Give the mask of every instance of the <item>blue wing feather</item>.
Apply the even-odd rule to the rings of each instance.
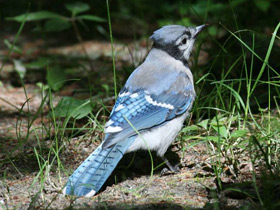
[[[170,105],[175,108],[171,109],[165,106],[157,106],[147,101],[146,97],[148,93],[143,90],[139,90],[136,92],[130,93],[130,95],[123,96],[118,98],[116,104],[113,109],[110,116],[110,120],[114,123],[110,124],[111,127],[121,127],[122,130],[119,132],[104,132],[106,133],[103,145],[104,148],[109,147],[122,140],[130,136],[136,135],[135,129],[140,132],[147,129],[160,125],[169,120],[171,120],[187,111],[190,107],[194,98],[193,94],[179,93],[181,92],[167,93],[165,92],[161,94],[157,95],[154,94],[149,96],[156,102],[159,103],[164,103]],[[130,97],[131,95],[137,93],[138,97]],[[116,108],[122,104],[123,108],[119,110]],[[133,126],[132,128],[130,122]]]

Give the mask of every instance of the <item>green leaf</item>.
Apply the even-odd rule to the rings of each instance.
[[[224,117],[220,115],[218,115],[218,116],[213,118],[210,123],[210,125],[217,126],[225,125],[227,123],[228,119],[227,117]]]
[[[44,11],[40,11],[38,12],[33,12],[25,14],[22,14],[14,17],[10,17],[6,18],[8,20],[20,22],[22,22],[24,19],[25,17],[25,21],[35,21],[47,19],[58,18],[62,18],[63,16],[57,14],[52,12]]]
[[[204,120],[197,124],[198,125],[205,129],[206,130],[207,130],[207,126],[208,126],[209,119],[205,119],[207,120]]]
[[[86,116],[91,112],[92,108],[91,104],[89,100],[80,100],[70,97],[63,97],[59,102],[55,109],[55,115],[58,117],[72,117],[76,119],[80,119]]]
[[[209,4],[208,6],[205,6],[205,1],[197,1],[197,3],[196,4],[192,4],[192,10],[196,12],[196,14],[201,15],[205,14],[205,12],[211,12],[215,14],[224,12],[226,10],[227,6],[226,4],[222,3],[217,3],[219,2]]]
[[[18,74],[22,80],[25,76],[26,74],[26,69],[23,64],[20,60],[13,60],[15,69]]]
[[[66,9],[68,10],[75,16],[80,13],[87,11],[91,8],[90,7],[88,4],[81,2],[77,2],[73,3],[69,3],[65,5]]]
[[[187,126],[182,129],[182,132],[186,132],[200,130],[200,129],[201,128],[196,125],[190,125],[192,126]]]
[[[71,24],[66,20],[60,18],[57,18],[49,20],[45,23],[44,28],[47,32],[51,32],[62,31],[70,28],[71,26]]]
[[[38,60],[31,62],[27,64],[25,64],[26,69],[27,68],[34,69],[40,69],[46,66],[50,63],[49,59],[44,57],[40,57]]]
[[[90,21],[99,22],[105,22],[107,21],[103,18],[97,16],[91,15],[80,15],[82,16],[78,16],[77,18]]]
[[[231,133],[231,137],[233,138],[237,138],[246,136],[246,135],[248,132],[248,130],[244,129],[246,130],[239,129],[241,130],[236,130]]]
[[[18,47],[9,42],[9,40],[5,39],[4,38],[4,43],[9,49],[10,51],[12,48],[13,51],[11,52],[15,52],[21,54],[22,52],[22,50]]]
[[[254,0],[254,2],[257,8],[264,12],[267,12],[268,8],[269,10],[270,5],[270,1],[266,0]]]
[[[55,91],[58,91],[64,84],[66,80],[66,75],[64,71],[64,70],[58,67],[53,67],[48,70],[47,79],[49,87]]]
[[[228,134],[226,127],[223,125],[218,126],[212,125],[213,129],[220,134],[221,137],[226,138],[227,138],[227,134]]]
[[[204,140],[218,142],[219,141],[219,137],[217,136],[207,136],[206,137],[202,137],[200,138]]]

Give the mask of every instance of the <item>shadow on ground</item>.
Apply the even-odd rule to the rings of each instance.
[[[153,210],[161,209],[172,210],[182,210],[187,208],[187,206],[183,206],[178,204],[173,203],[169,202],[171,203],[156,203],[142,204],[138,204],[132,205],[134,204],[119,203],[115,204],[101,203],[97,206],[86,207],[82,207],[77,209],[83,210],[94,209],[98,209],[117,210],[115,209],[122,210],[132,209],[137,210],[148,210],[146,209]],[[76,209],[78,208],[77,207],[74,208]],[[69,209],[71,209],[70,207]]]

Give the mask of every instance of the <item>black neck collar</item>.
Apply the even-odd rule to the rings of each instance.
[[[188,66],[188,61],[184,58],[183,53],[183,52],[179,50],[177,46],[169,45],[162,46],[156,43],[154,43],[153,46],[153,48],[159,49],[164,51],[177,60],[181,61],[184,64],[182,65]]]

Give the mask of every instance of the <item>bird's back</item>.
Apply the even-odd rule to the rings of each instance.
[[[195,95],[195,91],[193,87],[193,77],[191,72],[188,66],[170,56],[167,56],[167,53],[161,50],[156,49],[152,49],[145,60],[131,75],[123,88],[131,90],[136,90],[141,88],[149,91],[149,93],[158,95],[165,91],[185,91],[187,87],[187,89],[192,92],[193,95]]]

